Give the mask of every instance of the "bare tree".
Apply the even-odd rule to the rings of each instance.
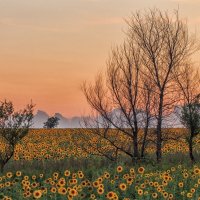
[[[181,102],[181,110],[179,113],[180,120],[182,123],[187,129],[187,139],[189,147],[189,153],[191,161],[194,162],[195,160],[193,153],[194,138],[200,133],[200,101],[199,103],[200,97],[200,87],[199,83],[200,83],[199,73],[197,69],[193,67],[189,64],[185,64],[182,68],[180,72],[175,74],[177,84],[180,90]]]
[[[33,107],[34,107],[32,103],[29,105],[23,110],[16,112],[15,113],[14,108],[12,102],[5,101],[0,103],[0,138],[4,145],[4,149],[1,149],[0,156],[0,165],[1,173],[3,170],[5,165],[10,159],[13,156],[16,144],[27,134],[29,129],[32,124],[33,114]]]
[[[111,131],[110,123],[99,116],[93,113],[92,115],[86,117],[82,117],[81,124],[82,128],[74,130],[74,133],[72,138],[74,143],[77,147],[81,147],[81,149],[89,155],[93,155],[102,157],[106,157],[108,159],[112,161],[116,161],[118,158],[118,154],[123,145],[120,146],[119,142],[120,142],[115,135],[118,134],[115,129],[115,132]]]
[[[147,137],[149,132],[149,128],[151,127],[151,123],[153,118],[153,114],[152,111],[154,107],[155,102],[153,90],[153,85],[151,80],[146,79],[146,77],[143,77],[142,81],[143,87],[141,91],[142,95],[141,94],[142,101],[142,105],[143,111],[144,111],[142,116],[143,118],[143,134],[141,148],[141,158],[144,158],[145,156],[145,150],[148,142],[149,142]],[[151,131],[152,133],[152,128]]]
[[[95,111],[106,121],[115,129],[119,130],[122,133],[127,137],[131,138],[132,143],[129,152],[126,148],[120,149],[134,160],[136,160],[140,157],[138,147],[138,134],[140,121],[138,118],[138,114],[141,110],[140,103],[141,100],[140,95],[140,86],[139,88],[140,80],[139,78],[140,74],[140,65],[141,61],[140,55],[140,51],[131,41],[127,41],[121,46],[117,47],[113,49],[108,64],[106,74],[106,79],[103,78],[103,74],[99,74],[96,78],[94,85],[84,83],[82,88],[86,98],[88,102]]]
[[[127,37],[123,45],[119,46],[112,50],[112,53],[108,62],[105,76],[105,80],[102,74],[98,75],[95,81],[94,85],[83,83],[83,91],[88,102],[94,110],[107,121],[111,124],[113,128],[120,130],[123,134],[131,138],[133,143],[131,152],[125,152],[135,160],[139,158],[139,144],[138,135],[139,129],[145,121],[144,136],[142,144],[142,157],[144,153],[149,126],[149,121],[153,116],[156,121],[156,148],[157,162],[160,162],[162,157],[163,128],[163,119],[171,114],[175,105],[179,102],[179,95],[175,86],[175,80],[174,73],[179,71],[184,64],[189,61],[194,52],[198,49],[195,37],[189,35],[187,25],[183,20],[179,19],[179,15],[177,10],[171,17],[167,12],[162,12],[156,9],[152,9],[144,13],[136,12],[127,22],[128,26]],[[146,114],[145,118],[139,117],[144,110]]]
[[[153,9],[143,14],[139,12],[132,15],[129,21],[127,21],[129,28],[128,35],[130,39],[136,44],[137,44],[143,56],[142,57],[143,70],[142,72],[147,78],[153,82],[154,86],[154,94],[157,95],[157,106],[155,109],[155,113],[157,120],[157,126],[156,130],[157,140],[156,149],[157,161],[160,162],[162,157],[162,125],[163,117],[169,113],[172,109],[176,101],[176,91],[174,87],[174,82],[173,71],[179,71],[180,66],[181,66],[186,62],[197,49],[194,37],[189,36],[187,25],[183,20],[179,19],[179,14],[177,10],[172,17],[166,12],[162,12],[157,9]]]

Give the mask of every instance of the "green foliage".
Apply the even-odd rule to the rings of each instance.
[[[192,137],[196,136],[200,131],[200,104],[197,102],[193,102],[195,103],[186,104],[188,105],[183,106],[180,118],[183,125],[189,130]]]
[[[14,108],[12,102],[9,102],[5,101],[1,103],[0,108],[0,136],[4,138],[10,144],[14,145],[25,136],[28,132],[29,127],[32,125],[33,113],[33,109],[34,105],[31,104],[29,105],[24,109],[17,112],[14,111]]]
[[[16,112],[14,109],[13,103],[5,100],[5,101],[0,103],[0,138],[4,141],[5,147],[4,151],[0,151],[0,166],[2,171],[5,165],[9,160],[12,156],[14,152],[15,146],[28,132],[29,129],[32,124],[33,114],[33,110],[34,106],[32,103],[29,105],[24,109]]]

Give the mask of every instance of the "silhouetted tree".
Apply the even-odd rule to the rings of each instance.
[[[192,162],[195,162],[195,159],[193,153],[193,147],[194,143],[193,140],[199,133],[200,135],[200,104],[199,102],[195,102],[193,103],[184,105],[181,112],[180,118],[182,123],[188,130],[188,135],[187,140],[189,147],[189,152],[190,158]]]
[[[29,129],[32,124],[33,114],[33,109],[34,105],[32,103],[29,105],[24,109],[17,112],[14,111],[13,103],[9,101],[5,101],[0,103],[0,136],[1,140],[3,143],[4,148],[1,149],[0,154],[0,165],[1,173],[3,170],[5,165],[10,159],[13,156],[16,144],[28,133]]]
[[[128,26],[127,37],[122,45],[113,49],[110,57],[107,63],[107,67],[106,74],[98,74],[93,85],[85,83],[83,85],[83,91],[86,98],[91,107],[98,113],[98,116],[102,117],[110,127],[118,130],[130,139],[128,150],[120,147],[122,151],[135,160],[140,159],[139,150],[139,140],[138,136],[139,128],[146,123],[144,130],[145,134],[143,140],[141,157],[143,157],[149,125],[149,121],[153,115],[156,120],[156,148],[157,162],[160,162],[162,158],[162,143],[164,139],[162,131],[163,119],[171,113],[174,107],[179,101],[179,95],[175,87],[175,81],[174,72],[178,72],[185,63],[190,61],[192,55],[198,48],[195,38],[189,35],[186,23],[179,18],[178,12],[171,16],[166,12],[162,12],[156,8],[143,13],[137,12],[131,16],[127,22]],[[147,113],[145,117],[141,117],[143,112]]]
[[[199,86],[200,80],[198,70],[190,65],[186,64],[188,65],[183,66],[181,71],[178,73],[176,73],[176,78],[178,86],[180,90],[180,94],[182,106],[181,111],[179,114],[180,120],[181,122],[187,130],[187,140],[189,148],[189,152],[190,158],[192,162],[195,162],[195,159],[193,153],[194,138],[200,133],[200,84]]]
[[[59,122],[60,119],[58,117],[54,116],[53,117],[49,117],[45,123],[44,124],[44,128],[50,129],[54,128],[58,126]]]
[[[152,81],[154,87],[154,93],[157,97],[157,103],[155,109],[155,116],[157,120],[156,136],[157,134],[156,149],[157,161],[160,162],[162,157],[162,143],[163,139],[162,130],[162,124],[163,118],[169,114],[176,103],[178,102],[179,98],[176,90],[174,86],[174,71],[178,71],[184,64],[190,60],[193,53],[198,50],[198,44],[194,36],[189,35],[187,23],[180,19],[178,11],[176,11],[174,15],[170,16],[167,12],[162,12],[158,9],[154,9],[144,13],[138,12],[131,17],[127,22],[129,26],[128,36],[133,43],[138,46],[142,55],[142,74]]]

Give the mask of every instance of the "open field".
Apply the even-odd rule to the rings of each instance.
[[[197,137],[195,149],[195,155],[198,159],[196,165],[191,167],[187,153],[188,149],[183,137],[177,141],[169,141],[164,144],[163,148],[164,156],[163,163],[157,166],[153,160],[155,150],[152,143],[147,149],[147,161],[139,163],[134,165],[122,154],[117,162],[112,162],[100,156],[91,156],[80,148],[76,146],[84,141],[76,141],[76,145],[74,142],[74,134],[80,135],[82,130],[71,129],[63,130],[65,129],[42,130],[31,130],[27,136],[17,146],[13,158],[6,166],[4,172],[0,177],[1,199],[38,199],[131,199],[198,199],[200,195],[200,170],[199,159],[200,141]],[[183,129],[177,129],[169,132],[178,134],[183,133]],[[105,151],[111,150],[109,145],[105,143]],[[126,138],[121,138],[121,141],[129,143]],[[97,142],[97,138],[92,138],[93,143]],[[89,134],[89,130],[85,130],[84,134]],[[96,151],[93,147],[87,151]],[[6,148],[1,142],[1,149]]]
[[[23,139],[20,143],[16,145],[15,151],[13,159],[16,161],[21,160],[29,160],[27,161],[36,160],[61,160],[72,157],[75,158],[89,158],[91,153],[95,153],[98,142],[98,136],[90,135],[91,130],[75,129],[54,129],[50,130],[40,129],[32,129]],[[180,153],[187,154],[188,150],[188,146],[186,142],[184,133],[184,129],[167,129],[163,131],[169,136],[167,137],[173,137],[173,139],[168,141],[164,142],[162,149],[163,154],[173,154]],[[129,147],[130,139],[118,134],[119,140],[116,140],[116,142],[124,144],[124,145]],[[93,146],[87,146],[87,152],[80,147],[85,147],[86,143],[79,135],[84,135],[84,138],[92,140]],[[147,153],[151,155],[155,153],[155,143],[150,143],[147,147]],[[194,148],[196,153],[200,153],[200,137],[196,138]],[[108,143],[104,142],[100,147],[105,151],[110,151],[112,147]],[[115,136],[115,129],[110,132],[110,137]],[[0,143],[2,151],[5,147],[5,143]],[[174,138],[177,138],[175,141]],[[177,136],[181,135],[181,137]],[[149,136],[152,137],[152,135]]]

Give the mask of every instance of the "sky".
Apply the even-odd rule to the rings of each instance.
[[[189,28],[200,36],[200,0],[16,0],[0,0],[0,100],[8,99],[12,101],[17,109],[23,108],[28,103],[32,100],[36,105],[35,109],[43,110],[52,115],[56,112],[62,113],[66,117],[88,114],[89,107],[80,89],[81,83],[86,80],[91,82],[94,78],[96,73],[102,70],[106,67],[106,63],[111,47],[122,42],[125,35],[126,25],[124,20],[131,16],[136,10],[142,10],[156,7],[157,8],[171,12],[175,9],[179,9],[181,16],[188,21]]]

